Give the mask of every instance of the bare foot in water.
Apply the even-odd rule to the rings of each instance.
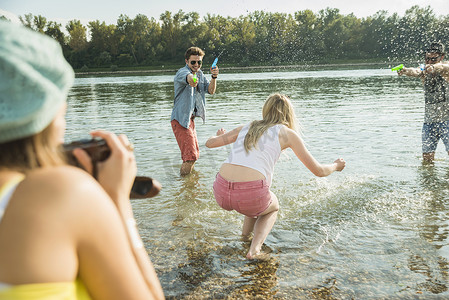
[[[195,163],[195,161],[185,161],[187,162],[183,162],[181,166],[180,173],[181,176],[185,176],[191,173],[192,170]]]
[[[253,237],[252,234],[248,234],[250,235],[243,235],[241,236],[241,240],[244,242],[251,242]]]
[[[271,257],[270,256],[268,253],[260,252],[260,251],[254,254],[253,254],[249,251],[246,256],[246,258],[252,260],[254,259],[266,261],[267,260]]]

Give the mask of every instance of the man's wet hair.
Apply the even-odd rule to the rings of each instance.
[[[433,42],[426,48],[425,52],[428,53],[432,53],[445,54],[445,49],[444,45],[440,42]]]

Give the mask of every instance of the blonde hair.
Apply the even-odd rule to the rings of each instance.
[[[16,170],[25,173],[34,169],[42,167],[55,166],[66,164],[66,160],[63,154],[61,147],[56,147],[51,145],[50,140],[53,133],[53,122],[41,132],[32,136],[0,144],[0,169],[7,169]]]
[[[267,129],[277,124],[281,124],[297,132],[299,129],[299,125],[296,119],[293,106],[291,102],[287,96],[279,93],[276,93],[269,96],[265,102],[262,111],[262,115],[263,119],[254,121],[250,125],[250,127],[244,141],[244,147],[247,152],[252,148],[257,146],[257,142]]]

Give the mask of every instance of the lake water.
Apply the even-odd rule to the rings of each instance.
[[[163,189],[156,198],[132,201],[140,232],[160,279],[167,298],[178,299],[267,298],[296,299],[410,299],[437,299],[449,297],[449,159],[441,142],[437,148],[435,166],[423,166],[421,159],[421,134],[424,100],[420,80],[399,77],[388,69],[359,69],[355,70],[281,71],[227,74],[222,69],[216,95],[207,96],[207,120],[204,125],[199,118],[196,123],[201,155],[192,174],[184,178],[179,176],[180,153],[170,125],[170,116],[173,103],[173,74],[144,76],[77,78],[69,96],[67,141],[88,137],[89,130],[99,128],[127,134],[134,144],[139,174],[153,177],[162,183]],[[300,163],[291,150],[285,151],[275,168],[272,190],[280,200],[278,219],[263,248],[271,257],[266,261],[249,261],[244,258],[249,245],[240,238],[243,217],[235,212],[224,211],[215,203],[212,186],[215,175],[230,148],[206,149],[204,142],[221,127],[229,130],[261,117],[261,107],[271,92],[280,92],[291,96],[309,150],[321,163],[330,163],[340,156],[347,161],[346,170],[318,179]]]

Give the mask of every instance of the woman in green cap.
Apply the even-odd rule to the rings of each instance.
[[[135,159],[127,137],[104,131],[93,131],[92,136],[105,139],[111,151],[111,155],[105,162],[98,164],[98,181],[81,169],[66,164],[60,150],[65,128],[66,97],[74,78],[73,70],[63,57],[61,49],[57,42],[44,35],[6,21],[0,21],[0,299],[164,299],[160,283],[137,230],[129,198],[132,183],[137,171]],[[73,153],[86,170],[92,172],[92,163],[87,153],[77,148]]]

